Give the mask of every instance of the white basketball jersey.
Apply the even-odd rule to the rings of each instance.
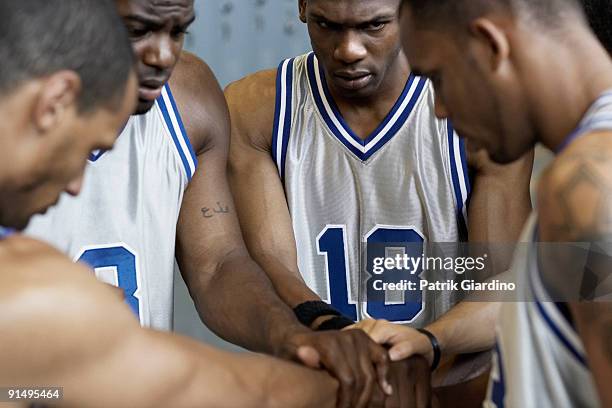
[[[588,364],[583,344],[570,319],[566,304],[552,301],[543,281],[538,266],[536,245],[529,245],[518,249],[512,269],[518,290],[530,292],[519,294],[519,299],[535,299],[531,301],[504,303],[498,321],[497,347],[493,357],[493,365],[485,408],[515,407],[536,408],[587,408],[599,406],[596,389]],[[562,149],[570,142],[586,133],[605,130],[612,131],[612,90],[601,96],[589,110],[577,129],[567,140]],[[535,211],[526,226],[521,241],[526,242],[536,242],[537,219]]]
[[[314,54],[310,53],[282,62],[278,68],[276,107],[272,146],[272,154],[284,186],[296,238],[299,269],[307,284],[322,298],[353,319],[372,317],[419,326],[425,325],[447,311],[457,300],[454,293],[408,298],[407,293],[400,293],[384,302],[366,302],[368,296],[361,286],[366,279],[366,245],[372,243],[392,243],[456,242],[466,239],[466,201],[470,190],[463,143],[455,134],[447,121],[437,120],[434,115],[434,94],[429,82],[423,78],[411,76],[393,108],[377,129],[365,141],[355,135],[343,119],[328,90],[323,70]]]
[[[197,163],[169,87],[167,84],[152,109],[146,114],[131,117],[118,138],[112,151],[93,153],[87,166],[82,191],[78,198],[63,194],[60,202],[43,216],[36,216],[25,232],[48,242],[77,261],[82,261],[91,266],[100,280],[121,287],[125,292],[126,301],[138,316],[142,325],[164,330],[171,330],[173,309],[173,273],[174,269],[176,226],[184,191],[195,170]]]

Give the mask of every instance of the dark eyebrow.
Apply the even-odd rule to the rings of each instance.
[[[382,21],[390,21],[395,18],[395,14],[382,13],[371,18],[366,21],[359,22],[351,24],[343,23],[334,21],[327,18],[315,12],[311,13],[311,17],[315,19],[315,20],[327,22],[334,25],[355,27],[364,26]]]

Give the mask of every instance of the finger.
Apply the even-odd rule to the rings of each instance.
[[[358,323],[360,329],[368,334],[372,332],[375,327],[377,323],[377,321],[373,319],[366,319],[368,320],[363,320]]]
[[[367,365],[362,362],[365,360],[373,372],[373,367],[370,358],[366,341],[371,341],[366,334],[360,331],[350,333],[350,338],[345,343],[343,350],[345,360],[348,362],[352,372],[353,384],[351,407],[362,408],[360,401],[368,401],[370,397],[371,391],[366,389],[367,377]],[[372,378],[375,376],[371,373]]]
[[[316,369],[320,368],[321,358],[320,354],[314,347],[310,346],[301,346],[297,348],[296,354],[298,361],[308,367]]]
[[[415,354],[415,350],[413,342],[409,341],[402,341],[392,346],[389,350],[389,356],[392,361],[398,361],[409,358]]]
[[[353,373],[354,372],[349,362],[355,356],[345,356],[343,349],[336,341],[330,340],[326,345],[327,347],[320,354],[322,366],[335,378],[339,381],[338,403],[337,408],[351,408],[354,394],[355,379]]]
[[[394,392],[393,387],[389,381],[390,364],[389,357],[387,352],[384,348],[373,342],[370,342],[370,359],[375,365],[377,376],[378,383],[380,387],[386,395],[390,395]]]
[[[401,363],[390,363],[390,383],[392,384],[394,392],[391,396],[388,396],[385,402],[385,408],[396,408],[400,407],[400,402],[401,394],[405,391],[401,383],[400,378],[404,376],[401,371]]]
[[[377,322],[369,334],[372,339],[376,342],[380,344],[384,344],[388,343],[393,344],[405,336],[410,334],[411,329],[398,325],[384,321],[382,322]]]
[[[377,374],[375,368],[375,364],[372,362],[368,353],[360,353],[358,361],[365,383],[362,387],[363,391],[357,403],[356,407],[363,408],[371,406],[370,402],[374,394],[374,391],[379,389],[377,378]],[[367,349],[367,344],[364,344],[363,348]]]

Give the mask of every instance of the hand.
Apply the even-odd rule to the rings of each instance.
[[[431,375],[428,362],[421,356],[414,356],[405,360],[391,363],[391,380],[394,391],[393,395],[386,399],[384,408],[427,408],[432,406]]]
[[[338,407],[363,408],[368,407],[371,400],[384,400],[384,394],[390,395],[393,391],[387,379],[389,368],[389,362],[386,350],[374,342],[363,332],[358,330],[317,332],[307,330],[291,334],[285,342],[279,356],[291,359],[312,368],[323,368],[339,381],[340,385],[338,400]]]
[[[433,349],[430,341],[427,336],[412,328],[392,323],[385,320],[370,320],[361,321],[344,329],[360,329],[369,335],[376,343],[389,346],[389,356],[392,361],[398,361],[416,355],[420,355],[426,358],[430,365],[433,359]]]

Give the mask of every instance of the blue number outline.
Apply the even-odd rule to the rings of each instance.
[[[138,318],[141,324],[144,324],[143,302],[141,289],[142,287],[142,282],[139,264],[139,257],[137,251],[133,250],[130,246],[123,242],[117,242],[115,243],[83,246],[74,258],[74,262],[81,262],[89,267],[97,278],[96,269],[115,267],[117,276],[117,283],[120,281],[118,265],[112,264],[103,266],[93,267],[86,262],[80,260],[87,252],[108,249],[123,249],[131,254],[134,258],[134,270],[135,274],[136,288],[133,293],[128,293],[126,288],[117,287],[121,288],[124,292],[126,299],[126,303]],[[129,297],[135,298],[138,305],[134,306],[128,302]]]

